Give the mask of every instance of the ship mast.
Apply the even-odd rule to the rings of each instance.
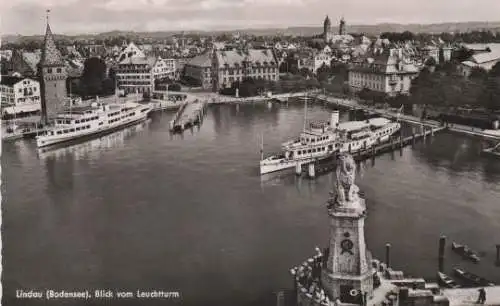
[[[305,103],[304,108],[304,124],[303,129],[304,133],[306,131],[307,123],[307,102],[308,96],[307,98],[307,93],[306,91],[305,100],[304,98]]]
[[[261,156],[260,160],[263,160],[263,154],[264,138],[264,134],[262,131],[261,136],[261,143],[260,152]]]

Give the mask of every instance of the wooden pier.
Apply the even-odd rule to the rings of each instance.
[[[191,103],[185,103],[181,105],[181,106],[170,123],[170,131],[182,131],[195,125],[201,123],[201,122],[206,111],[206,107],[207,103],[197,100]]]
[[[366,149],[351,153],[356,162],[358,162],[378,156],[385,153],[393,152],[397,150],[401,150],[406,146],[415,144],[419,140],[424,140],[429,137],[431,137],[436,133],[445,129],[445,127],[424,127],[424,132],[405,137],[400,136],[391,138],[390,141],[379,144]],[[296,172],[297,175],[304,173],[310,178],[313,179],[318,176],[329,172],[336,168],[336,155],[333,155],[327,158],[308,163],[304,163],[297,167]]]

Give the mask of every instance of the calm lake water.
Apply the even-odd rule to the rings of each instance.
[[[263,133],[265,152],[277,151],[281,143],[297,135],[303,127],[303,108],[300,104],[287,106],[255,104],[211,106],[201,127],[173,137],[167,130],[172,113],[155,114],[149,122],[99,139],[45,152],[38,153],[33,140],[2,144],[3,292],[5,305],[30,305],[27,300],[15,300],[15,289],[103,289],[122,290],[153,289],[180,292],[182,298],[145,304],[217,305],[273,305],[273,292],[291,288],[292,284],[289,269],[313,254],[315,246],[324,247],[328,240],[328,221],[325,205],[334,178],[331,174],[318,177],[315,181],[288,175],[274,175],[261,178],[258,173],[259,147]],[[465,243],[485,255],[480,265],[463,262],[447,248],[446,271],[457,265],[500,283],[500,268],[494,268],[495,244],[500,242],[500,161],[479,156],[481,142],[459,135],[442,133],[427,141],[391,154],[386,154],[362,164],[356,181],[367,197],[368,215],[365,231],[368,246],[376,258],[383,259],[385,242],[391,242],[393,267],[411,275],[434,279],[437,266],[438,238],[443,233],[450,241]],[[319,105],[310,107],[308,115],[310,119],[328,119],[328,111]],[[58,305],[81,305],[74,301],[52,301]],[[106,305],[122,305],[123,301],[111,300]],[[131,305],[144,305],[144,301],[135,300]],[[411,127],[405,126],[404,133],[411,134]],[[347,120],[348,114],[342,113],[343,120]]]

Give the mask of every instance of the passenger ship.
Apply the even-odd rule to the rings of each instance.
[[[390,136],[399,131],[401,126],[399,122],[394,122],[384,118],[374,118],[363,121],[354,121],[339,123],[339,111],[334,111],[331,116],[330,123],[312,123],[309,129],[302,132],[297,140],[287,142],[282,145],[283,153],[271,156],[260,161],[260,173],[265,174],[295,167],[301,164],[328,158],[337,153],[344,152],[356,153],[358,151],[369,148],[374,145],[389,140]]]
[[[127,102],[123,104],[106,104],[95,102],[90,105],[71,109],[59,114],[54,121],[54,125],[36,137],[37,147],[44,147],[84,137],[92,136],[106,133],[123,128],[132,124],[146,120],[147,116],[151,109],[149,105],[145,105],[133,102]]]

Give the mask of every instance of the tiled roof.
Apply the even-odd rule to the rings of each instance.
[[[258,63],[262,64],[267,63],[271,65],[276,65],[276,61],[274,57],[273,53],[271,49],[261,50],[250,49],[246,51],[216,51],[216,55],[220,69],[226,66],[233,67],[237,64],[241,66],[244,61],[248,61],[254,63]]]
[[[23,52],[22,55],[22,57],[24,61],[32,70],[36,72],[37,70],[37,66],[40,61],[41,57],[40,54],[32,52]]]
[[[211,67],[212,63],[211,59],[209,55],[210,54],[201,54],[191,59],[187,64],[194,66],[203,67]]]
[[[54,40],[49,24],[47,24],[46,32],[45,37],[41,58],[40,64],[43,66],[60,66],[64,65],[64,62],[60,52],[59,51],[56,46]]]
[[[477,64],[487,63],[488,62],[495,61],[499,61],[500,59],[500,50],[493,50],[490,52],[479,53],[471,56],[471,60]]]

